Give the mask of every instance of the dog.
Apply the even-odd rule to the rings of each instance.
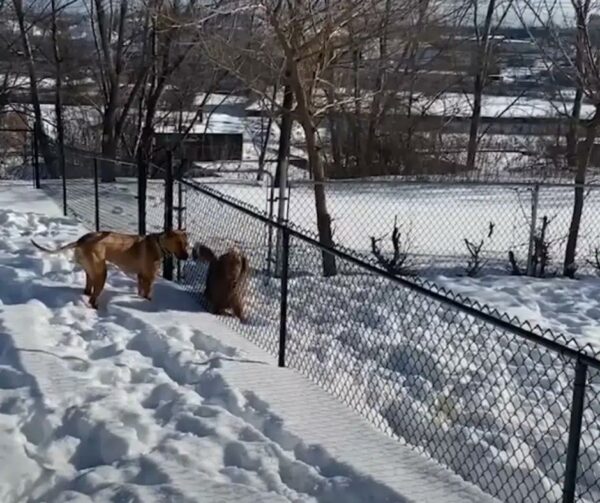
[[[85,270],[86,276],[85,295],[89,296],[90,305],[96,310],[98,306],[98,298],[104,287],[107,274],[107,262],[114,264],[126,273],[137,275],[138,287],[138,295],[151,301],[153,285],[163,257],[171,254],[180,260],[187,260],[189,256],[187,251],[188,245],[187,233],[179,230],[174,230],[166,232],[150,234],[143,236],[110,232],[92,232],[84,235],[76,241],[64,245],[56,249],[46,248],[38,244],[32,239],[33,245],[41,251],[54,254],[63,252],[72,249],[77,263]]]
[[[221,315],[226,314],[229,308],[242,323],[246,323],[245,308],[244,304],[249,271],[248,260],[244,254],[236,248],[232,248],[218,258],[211,249],[197,242],[192,249],[192,258],[196,261],[204,261],[209,263],[204,295],[212,309],[213,314]]]

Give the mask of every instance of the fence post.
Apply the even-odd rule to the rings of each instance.
[[[268,281],[271,276],[271,271],[273,259],[273,227],[271,224],[267,224],[268,243],[267,244],[267,273],[266,280]],[[267,197],[268,201],[268,217],[271,222],[274,216],[275,190],[275,181],[273,177],[269,177],[270,185]]]
[[[279,348],[278,355],[278,367],[285,367],[285,356],[287,332],[287,312],[288,290],[289,266],[289,257],[290,233],[288,228],[284,227],[281,231],[282,234],[281,247],[282,268],[281,273],[281,291],[280,314]]]
[[[567,450],[567,454],[563,492],[563,503],[573,503],[575,499],[575,494],[580,442],[585,396],[585,390],[587,374],[587,365],[578,359],[575,369],[575,378],[571,408],[571,412]]]
[[[33,157],[34,170],[35,188],[39,190],[41,186],[40,181],[40,173],[39,158],[38,139],[37,130],[34,126],[33,133]]]
[[[137,162],[137,175],[138,219],[138,232],[141,236],[146,234],[146,211],[148,166],[146,161],[140,153]]]
[[[532,193],[532,208],[530,225],[529,242],[528,246],[527,267],[527,276],[534,276],[535,273],[534,268],[534,262],[533,257],[535,236],[536,232],[537,216],[539,200],[539,185],[540,184],[536,183],[533,188]]]
[[[58,149],[59,162],[61,167],[62,179],[63,206],[63,213],[66,217],[68,212],[67,201],[67,194],[66,165],[66,161],[65,154],[64,145]]]
[[[284,226],[286,222],[286,215],[287,197],[286,193],[287,189],[289,157],[285,157],[281,163],[278,184],[279,188],[278,193],[278,212],[277,221]],[[282,238],[282,230],[279,228],[277,235],[276,249],[275,266],[275,277],[280,277],[280,271],[281,263],[283,259],[282,254],[283,239]]]
[[[97,158],[94,158],[93,165],[94,187],[94,198],[95,220],[95,227],[96,231],[100,231],[100,222],[99,199],[99,189],[98,166],[98,162]]]
[[[182,160],[179,166],[178,172],[176,176],[177,182],[177,229],[182,231],[183,227],[183,213],[186,209],[184,204],[183,189],[183,185],[181,181],[188,166],[186,160]],[[178,282],[182,280],[181,261],[177,261],[176,268],[176,277]]]
[[[167,232],[173,230],[173,163],[172,154],[169,154],[168,161],[165,172],[165,177],[164,184],[165,188],[164,199],[164,231]],[[173,260],[170,255],[163,258],[163,277],[168,280],[173,280]]]

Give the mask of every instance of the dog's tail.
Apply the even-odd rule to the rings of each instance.
[[[217,260],[217,258],[213,251],[208,247],[197,242],[192,249],[192,256],[195,261],[205,261],[211,263]]]
[[[37,243],[32,239],[31,240],[32,244],[38,249],[44,252],[52,254],[57,254],[62,252],[65,251],[76,248],[78,243],[76,241],[74,242],[68,243],[58,248],[54,249],[52,249],[44,247]]]

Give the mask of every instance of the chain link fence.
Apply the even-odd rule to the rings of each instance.
[[[560,248],[570,217],[569,188],[559,186],[399,184],[395,183],[341,184],[326,187],[336,248],[324,249],[315,238],[314,187],[305,183],[293,183],[280,200],[271,180],[262,183],[207,179],[202,184],[181,179],[172,184],[172,197],[167,197],[164,180],[150,179],[144,204],[148,232],[164,230],[168,217],[174,227],[187,229],[191,243],[201,242],[219,255],[235,244],[248,258],[251,272],[246,305],[249,320],[244,324],[225,316],[225,322],[359,412],[376,427],[449,468],[500,500],[514,502],[600,501],[600,359],[591,349],[520,323],[419,280],[405,280],[383,271],[373,258],[371,236],[386,251],[384,237],[396,223],[402,238],[406,228],[415,228],[410,256],[419,270],[431,270],[433,265],[458,268],[469,256],[460,248],[464,240],[497,239],[484,255],[488,267],[502,267],[502,257],[512,249],[518,257],[526,256],[540,220],[547,215],[550,245]],[[77,153],[67,159],[65,184],[44,181],[43,187],[89,227],[137,233],[138,200],[134,166],[120,161],[109,161]],[[191,260],[178,266],[178,279],[202,304],[207,264]],[[581,241],[591,246],[595,238],[592,203],[586,205]],[[322,254],[335,254],[339,275],[326,279],[321,274]],[[110,169],[117,179],[103,183],[103,169]],[[595,198],[593,189],[586,194],[586,204]],[[283,209],[281,224],[277,218],[280,201]]]
[[[222,194],[213,187],[186,183],[186,226],[192,242],[201,242],[220,254],[234,244],[247,255],[252,268],[247,298],[248,321],[245,325],[231,317],[224,317],[226,323],[358,411],[376,427],[449,468],[504,502],[600,501],[599,467],[600,361],[589,347],[581,348],[576,343],[502,317],[499,313],[437,289],[432,284],[398,279],[353,256],[333,249],[341,274],[331,278],[322,277],[319,258],[323,250],[310,236],[274,222],[250,204]],[[181,281],[201,301],[208,265],[188,262]],[[287,274],[269,265],[270,239],[279,237],[290,254],[279,263],[288,265]],[[581,387],[577,380],[583,366],[586,372]],[[583,402],[577,398],[577,389],[584,390]],[[582,430],[572,421],[581,416]]]
[[[400,273],[431,276],[437,274],[460,275],[530,273],[536,244],[542,233],[545,247],[545,275],[561,275],[573,206],[573,188],[570,184],[497,182],[493,183],[440,181],[434,182],[383,180],[344,180],[325,182],[326,205],[330,215],[334,245],[372,263],[382,264],[381,257],[391,257],[397,245],[402,262]],[[101,229],[135,232],[139,229],[136,165],[129,162],[103,159],[96,155],[73,149],[66,149],[66,177],[64,190],[59,180],[44,180],[43,187],[62,204],[66,198],[67,209],[93,229],[98,222]],[[257,170],[222,170],[194,180],[227,196],[243,202],[260,212],[266,211],[312,236],[318,235],[314,193],[315,182],[304,180],[290,180],[281,199],[272,175],[266,170],[261,181],[257,181]],[[577,266],[580,273],[595,274],[600,272],[600,221],[596,217],[600,204],[600,185],[589,183],[585,189],[585,199],[577,250]],[[162,229],[164,214],[164,170],[157,168],[148,183],[145,213],[148,233]],[[112,182],[102,182],[108,170],[114,177]],[[317,261],[319,254],[311,252]]]
[[[561,275],[573,206],[573,186],[569,184],[412,182],[348,180],[325,182],[327,210],[330,216],[334,243],[338,247],[373,263],[380,262],[375,254],[392,255],[394,250],[393,234],[396,227],[400,254],[405,258],[401,272],[410,274],[430,274],[475,275],[483,272],[495,274],[527,273],[530,268],[537,240],[542,239],[547,251],[544,275]],[[590,184],[585,187],[585,200],[578,242],[577,266],[580,273],[594,274],[600,271],[600,221],[595,217],[600,209],[600,185]],[[311,236],[317,237],[317,219],[314,194],[315,182],[291,180],[284,194],[284,220]],[[274,215],[279,213],[279,189],[275,188],[273,198],[268,178],[261,183],[229,178],[196,179],[196,181],[261,211],[274,199]]]
[[[95,154],[74,149],[65,149],[65,180],[49,179],[43,180],[42,187],[57,203],[91,230],[105,230],[128,233],[137,233],[139,229],[139,210],[137,166],[127,161],[103,158]],[[159,232],[163,230],[165,189],[163,171],[157,169],[156,178],[149,179],[147,183],[147,192],[145,200],[146,227],[148,232]]]

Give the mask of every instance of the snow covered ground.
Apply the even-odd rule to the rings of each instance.
[[[153,302],[141,301],[133,295],[133,281],[116,271],[110,273],[108,287],[97,312],[88,308],[81,293],[81,278],[68,255],[44,255],[32,248],[28,240],[33,236],[45,243],[70,241],[84,230],[72,220],[59,216],[58,208],[38,191],[13,184],[0,186],[0,463],[0,501],[8,503],[29,501],[236,502],[441,502],[484,502],[492,500],[464,481],[367,426],[359,417],[290,370],[274,367],[272,358],[199,309],[198,301],[173,285],[159,282]]]
[[[452,308],[384,279],[373,277],[338,259],[338,266],[343,273],[329,280],[320,276],[319,252],[293,239],[288,304],[288,357],[290,364],[356,409],[378,427],[415,446],[506,502],[559,502],[568,434],[574,363],[486,322],[465,315]],[[278,281],[260,275],[266,251],[264,225],[208,197],[189,192],[187,205],[194,209],[194,220],[187,223],[194,236],[220,252],[226,247],[226,242],[236,240],[249,256],[255,272],[251,285],[251,326],[233,325],[254,341],[272,351],[277,338],[279,299]],[[598,416],[600,412],[600,392],[597,373],[593,373],[588,389],[580,484],[582,501],[597,501],[600,497],[599,477],[600,461]],[[513,288],[514,298],[509,297],[511,278],[507,276],[491,279],[487,290],[480,292],[473,281],[469,294],[477,300],[488,301],[502,312],[544,301],[542,294],[535,297],[526,289]],[[559,288],[543,309],[544,325],[561,328],[568,291]],[[578,331],[576,318],[566,335],[588,343],[597,331],[592,308],[587,321],[591,324],[589,332]],[[595,280],[590,279],[583,310],[594,305]],[[521,309],[522,321],[538,322],[540,314]],[[185,270],[185,281],[198,282],[198,270]],[[493,299],[492,290],[507,292]],[[579,306],[572,304],[570,312],[575,313]]]
[[[437,284],[469,298],[488,305],[520,319],[578,340],[583,344],[592,344],[600,352],[600,278],[588,277],[577,280],[562,278],[540,279],[536,278],[488,275],[478,278],[437,276],[433,279]]]
[[[356,409],[384,431],[410,443],[505,501],[528,501],[519,491],[531,486],[531,502],[560,500],[573,380],[573,364],[507,333],[390,283],[355,271],[340,261],[339,266],[349,273],[327,281],[318,276],[318,252],[294,243],[292,259],[294,276],[290,284],[289,313],[289,360],[293,366]],[[595,312],[600,312],[597,299],[598,280],[591,278],[582,281],[550,280],[540,281],[502,276],[473,280],[455,277],[436,277],[443,285],[526,320],[600,348],[600,332]],[[187,199],[188,214],[186,226],[198,238],[220,252],[228,242],[237,241],[251,257],[255,271],[263,269],[266,252],[266,227],[208,197],[189,192]],[[414,212],[410,215],[423,218],[423,232],[429,223],[444,233],[443,217],[461,228],[476,228],[472,212],[465,209],[454,215],[452,204],[473,206],[496,217],[507,199],[494,199],[494,194],[454,192],[446,187],[429,194],[438,204],[427,203],[420,208],[438,207],[437,221]],[[258,274],[252,279],[250,326],[242,327],[231,321],[237,330],[272,352],[277,339],[278,287],[276,280],[266,282]],[[597,501],[600,497],[599,477],[600,463],[598,416],[600,412],[600,394],[595,373],[586,403],[586,430],[583,438],[582,501]],[[339,234],[339,219],[347,223],[349,231],[375,232],[376,220],[370,219],[369,202],[380,201],[377,189],[360,197],[349,191],[334,222]],[[265,193],[264,186],[231,184],[210,185],[254,206]],[[117,196],[113,204],[120,213],[131,214],[122,204],[123,186],[111,187]],[[186,281],[198,281],[202,272],[186,270]],[[388,204],[404,204],[407,197],[391,199]],[[160,190],[153,195],[157,208],[161,205]],[[159,227],[163,213],[157,210],[155,224]],[[513,215],[506,224],[514,227],[518,215]],[[351,202],[365,203],[348,212]],[[312,220],[305,213],[304,225]],[[527,226],[519,230],[527,235]],[[412,187],[396,187],[408,191]]]

